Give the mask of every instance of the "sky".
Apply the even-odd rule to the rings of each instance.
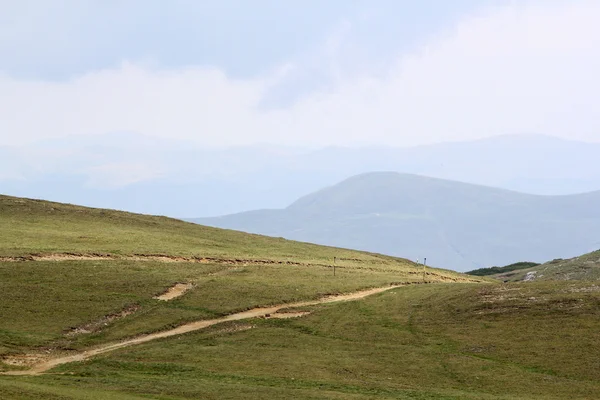
[[[600,2],[596,0],[458,0],[454,1],[348,0],[219,0],[95,0],[0,0],[0,146],[20,145],[76,135],[100,135],[117,132],[132,132],[172,140],[186,140],[208,148],[263,143],[292,146],[369,145],[408,146],[482,138],[507,134],[534,133],[590,142],[600,142],[600,123],[596,107],[600,102],[600,24]]]

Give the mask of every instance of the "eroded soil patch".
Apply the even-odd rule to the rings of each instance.
[[[310,312],[306,311],[299,311],[297,312],[277,312],[274,314],[268,314],[264,316],[264,318],[269,319],[273,318],[278,319],[284,319],[297,318],[305,316],[310,314]]]
[[[177,298],[181,296],[194,287],[194,284],[188,283],[178,283],[168,289],[167,291],[160,295],[153,297],[154,299],[162,301],[168,301]]]
[[[126,317],[134,313],[140,309],[140,306],[136,304],[128,306],[121,311],[117,313],[109,314],[96,321],[91,322],[77,327],[71,328],[66,334],[67,337],[78,336],[76,335],[87,334],[100,331],[103,328],[108,325],[112,322]]]
[[[290,261],[288,260],[250,259],[236,258],[227,258],[192,256],[177,256],[161,254],[145,254],[119,255],[99,253],[46,253],[44,254],[33,254],[18,256],[0,256],[0,262],[52,261],[54,262],[83,260],[84,261],[126,260],[135,261],[154,261],[168,263],[186,262],[193,263],[227,265],[233,268],[239,268],[251,265],[284,265],[308,267],[334,268],[331,264]],[[418,276],[422,275],[424,279],[424,283],[431,283],[426,281],[426,277],[435,277],[436,281],[451,282],[480,282],[480,280],[474,278],[454,276],[450,276],[432,271],[426,271],[406,270],[401,273]],[[359,262],[366,265],[340,266],[335,267],[341,269],[351,268],[353,270],[371,270],[379,272],[398,272],[397,270],[371,266],[369,265],[375,263],[371,260],[366,260],[352,259],[353,262]]]
[[[16,367],[28,367],[48,361],[51,358],[49,354],[35,353],[29,354],[20,354],[4,356],[1,361],[5,364]]]
[[[185,262],[222,264],[231,265],[251,265],[249,264],[272,265],[321,266],[330,266],[324,264],[306,263],[284,260],[250,259],[191,256],[190,257],[159,254],[145,254],[119,255],[96,253],[48,253],[46,254],[33,254],[18,256],[0,256],[0,262],[48,261],[54,261],[95,260],[99,261],[104,260],[124,260],[141,261],[176,262]]]

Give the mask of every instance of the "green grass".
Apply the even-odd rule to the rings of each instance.
[[[309,399],[320,398],[481,399],[594,399],[600,394],[600,348],[600,291],[591,290],[592,284],[559,282],[524,285],[420,285],[398,289],[360,301],[311,307],[313,314],[293,320],[254,320],[218,325],[206,330],[122,350],[83,363],[62,365],[55,371],[62,374],[18,379],[0,378],[0,390],[29,390],[27,385],[34,383],[55,391],[77,387],[80,395],[89,392],[103,391],[121,393],[125,396],[146,395],[152,398],[186,399],[199,398],[288,398]],[[252,327],[246,330],[235,331],[236,327]]]
[[[408,261],[385,256],[315,245],[208,227],[160,216],[151,216],[99,209],[5,196],[0,195],[0,256],[15,256],[40,253],[103,253],[120,255],[141,254],[163,254],[187,256],[242,258],[305,262],[332,262],[333,258],[369,261],[377,264],[404,261]]]
[[[156,331],[194,320],[212,318],[262,305],[277,304],[321,297],[328,294],[350,292],[366,287],[383,286],[393,282],[421,281],[420,275],[415,277],[398,272],[380,272],[346,268],[337,270],[335,278],[330,268],[278,265],[271,266],[253,265],[232,268],[224,265],[180,263],[137,262],[121,260],[113,261],[14,262],[0,263],[0,292],[4,295],[0,306],[0,355],[24,352],[41,348],[76,349],[104,342]],[[131,305],[140,306],[139,310],[124,318],[111,323],[98,332],[67,338],[66,334],[71,328],[95,321],[108,314],[115,313]],[[181,298],[168,302],[160,302],[151,298],[177,282],[189,282],[197,285]]]

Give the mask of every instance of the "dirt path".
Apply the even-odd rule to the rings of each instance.
[[[59,365],[79,361],[83,361],[98,355],[134,345],[183,334],[203,329],[213,325],[229,321],[235,321],[259,317],[287,318],[303,316],[307,314],[302,312],[294,313],[284,313],[276,314],[280,310],[286,308],[302,307],[330,303],[357,300],[372,295],[396,288],[405,285],[393,285],[384,287],[374,288],[348,294],[330,296],[322,298],[318,300],[284,304],[267,307],[256,308],[215,319],[198,321],[186,324],[170,330],[155,333],[112,344],[108,344],[76,354],[47,360],[34,365],[29,370],[15,371],[9,371],[0,374],[17,376],[18,375],[39,375]]]

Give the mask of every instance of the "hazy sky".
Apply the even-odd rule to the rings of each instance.
[[[0,145],[10,145],[70,135],[87,135],[126,131],[161,137],[191,140],[208,146],[259,143],[316,145],[359,144],[411,145],[519,133],[540,133],[581,140],[600,142],[600,120],[596,106],[600,103],[600,23],[600,0],[457,0],[453,1],[349,0],[210,0],[94,0],[0,0]]]

